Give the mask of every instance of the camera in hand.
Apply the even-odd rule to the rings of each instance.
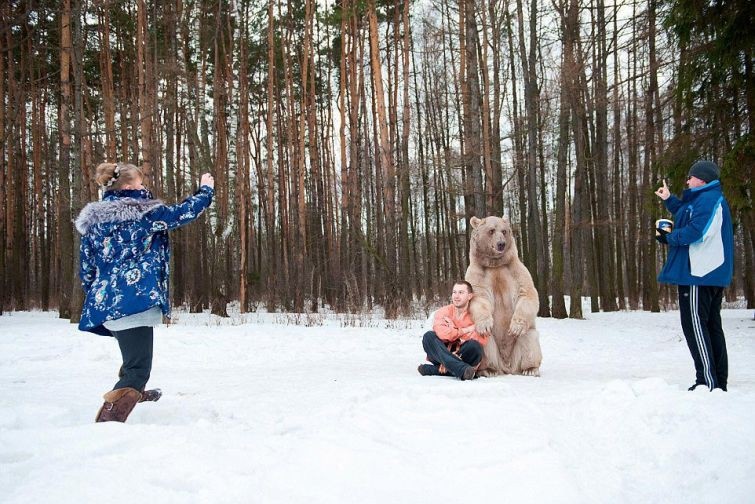
[[[660,235],[662,232],[666,234],[670,233],[673,229],[673,221],[666,219],[659,219],[655,222],[656,232],[656,236]]]

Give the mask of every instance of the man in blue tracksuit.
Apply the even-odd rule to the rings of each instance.
[[[682,328],[695,365],[696,381],[688,390],[693,390],[699,385],[704,385],[710,390],[717,388],[727,391],[728,363],[726,346],[720,313],[724,288],[730,284],[733,272],[733,229],[729,207],[721,189],[718,166],[714,162],[701,160],[694,163],[689,170],[687,181],[688,188],[683,193],[681,200],[671,194],[665,182],[655,193],[663,200],[666,207],[674,216],[674,226],[672,232],[656,228],[657,240],[668,245],[668,259],[658,277],[659,282],[678,285],[678,289]]]

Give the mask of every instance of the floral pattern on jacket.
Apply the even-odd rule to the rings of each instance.
[[[215,190],[203,185],[195,194],[176,205],[165,205],[162,201],[154,199],[148,190],[123,190],[106,192],[102,201],[87,204],[75,221],[77,231],[81,234],[80,257],[80,275],[85,297],[79,329],[103,335],[112,335],[102,323],[145,311],[158,305],[166,317],[170,317],[169,286],[169,273],[170,252],[168,231],[192,222],[210,205]]]

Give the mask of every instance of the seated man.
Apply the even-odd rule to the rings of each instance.
[[[469,303],[473,296],[473,287],[466,281],[459,281],[454,284],[452,295],[452,303],[438,310],[434,316],[433,330],[423,334],[423,347],[427,354],[427,359],[432,364],[421,364],[418,368],[419,373],[424,376],[454,376],[462,380],[474,379],[477,368],[483,357],[483,347],[486,343],[487,335],[478,334],[468,309]]]

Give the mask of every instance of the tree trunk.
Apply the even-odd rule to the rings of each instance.
[[[640,217],[637,205],[638,201],[638,142],[637,111],[638,107],[637,88],[637,56],[626,63],[631,66],[631,71],[628,67],[627,92],[627,119],[626,130],[628,154],[628,211],[624,213],[627,231],[627,242],[626,253],[629,310],[635,310],[639,309],[640,293],[639,289],[640,283],[639,273],[638,234],[637,222],[638,224]],[[637,37],[636,4],[633,5],[632,28],[633,54],[637,55]]]
[[[487,213],[485,206],[481,159],[483,154],[481,134],[482,113],[480,107],[481,100],[479,78],[479,64],[477,54],[479,43],[478,32],[476,20],[476,0],[465,0],[460,10],[461,18],[460,29],[462,29],[462,65],[461,72],[464,119],[463,133],[464,137],[464,148],[463,153],[466,176],[465,195],[465,215],[468,229],[471,216],[484,217]]]
[[[227,247],[226,228],[229,224],[229,205],[228,196],[230,189],[227,173],[228,159],[228,141],[226,112],[228,99],[228,82],[231,66],[228,39],[230,35],[226,29],[226,13],[223,9],[223,3],[219,1],[215,19],[214,62],[215,77],[213,91],[213,97],[215,146],[213,171],[217,182],[215,197],[215,207],[217,218],[210,250],[212,257],[210,281],[210,307],[213,314],[223,317],[228,317],[227,308],[229,297],[227,280],[228,272],[227,262],[229,253]]]
[[[608,210],[611,185],[607,183],[610,179],[608,161],[608,117],[606,33],[605,10],[604,0],[598,0],[596,5],[597,15],[597,43],[593,45],[596,49],[596,66],[594,74],[595,86],[595,112],[596,120],[594,153],[595,157],[596,191],[596,242],[599,277],[600,306],[603,311],[611,312],[618,309],[616,303],[616,287],[614,253],[612,234],[613,227]]]
[[[656,130],[654,104],[657,87],[657,67],[655,45],[655,0],[648,0],[649,50],[649,87],[645,96],[645,153],[643,161],[642,194],[649,194],[652,190],[651,173],[656,161]],[[658,293],[658,285],[655,279],[656,273],[656,243],[650,232],[645,232],[641,241],[643,281],[643,309],[655,312],[660,312]],[[643,230],[652,230],[654,226],[654,218],[647,206],[643,206],[642,217],[641,221]]]
[[[79,214],[84,205],[89,199],[89,181],[87,159],[85,146],[89,139],[88,131],[84,108],[84,101],[86,97],[86,84],[84,80],[84,70],[82,66],[84,43],[81,23],[83,19],[80,0],[74,0],[73,21],[73,52],[75,56],[72,60],[74,71],[75,121],[77,128],[77,137],[76,146],[79,169],[73,176],[72,207],[72,215],[75,216]],[[79,323],[84,299],[82,288],[74,288],[71,297],[71,322]],[[73,263],[73,279],[79,279],[79,262],[74,252]],[[78,251],[80,247],[80,236],[78,232],[73,232],[73,250]]]
[[[416,241],[409,238],[409,224],[411,217],[410,201],[411,197],[410,174],[409,142],[411,115],[411,106],[409,94],[410,78],[410,61],[409,54],[411,46],[410,36],[411,32],[411,25],[409,19],[410,0],[402,0],[401,25],[403,29],[401,41],[402,116],[402,122],[400,143],[401,161],[399,168],[399,177],[401,216],[399,231],[399,253],[400,274],[403,279],[402,304],[402,309],[407,312],[410,301],[413,297],[412,292],[408,287],[415,282],[409,282],[409,278],[416,280],[416,275],[412,275],[412,263],[410,249]],[[397,32],[400,27],[396,24]]]
[[[383,197],[385,224],[385,243],[382,249],[388,290],[391,294],[386,300],[387,304],[385,308],[387,318],[396,317],[398,308],[396,296],[392,295],[398,289],[396,250],[397,252],[396,227],[395,192],[396,175],[387,118],[386,111],[379,43],[376,8],[374,0],[368,0],[369,35],[370,45],[370,65],[372,72],[373,92],[373,99],[377,116],[378,150],[379,168],[382,174],[383,182]]]
[[[535,259],[529,250],[528,227],[523,223],[527,212],[527,204],[525,175],[526,171],[523,158],[524,149],[523,142],[522,122],[519,113],[519,100],[513,36],[514,30],[512,24],[511,15],[507,10],[505,14],[506,22],[506,31],[508,35],[509,59],[512,88],[512,117],[514,157],[513,164],[514,176],[516,176],[518,189],[517,193],[519,214],[518,239],[520,258],[531,272],[535,267]]]
[[[585,194],[585,139],[581,116],[578,84],[579,68],[576,55],[579,32],[578,0],[569,0],[565,21],[564,52],[564,70],[567,74],[569,105],[570,103],[572,130],[574,137],[576,164],[576,170],[574,176],[573,203],[571,207],[571,272],[570,305],[569,314],[571,318],[583,319],[582,304],[582,291],[584,280],[584,265],[583,254],[587,252],[584,247],[585,241],[584,204]]]
[[[540,304],[538,315],[542,317],[550,316],[550,306],[547,286],[544,282],[545,278],[546,262],[548,256],[542,231],[537,191],[538,171],[537,153],[538,149],[538,111],[539,95],[536,70],[537,40],[537,0],[532,0],[530,9],[529,40],[530,45],[528,57],[525,41],[524,22],[524,14],[521,0],[517,0],[517,7],[518,27],[520,42],[520,55],[523,71],[525,91],[525,106],[527,113],[527,194],[528,201],[527,210],[527,218],[521,227],[527,227],[527,233],[529,240],[528,248],[530,253],[535,255],[534,268],[529,268],[538,291]]]
[[[6,178],[6,136],[5,106],[0,106],[0,315],[3,314],[8,301],[8,288],[6,262],[7,235],[6,228],[6,199],[7,195]],[[6,47],[6,39],[0,35],[0,97],[4,100],[6,95],[5,76],[5,55],[10,53]],[[4,4],[0,9],[0,33],[6,33],[9,37],[11,31],[8,24],[10,4]]]
[[[573,63],[571,34],[567,29],[566,22],[562,7],[559,11],[561,18],[561,29],[564,55],[562,62],[560,81],[559,108],[559,130],[557,159],[556,194],[553,229],[551,291],[553,297],[552,316],[556,318],[568,318],[564,298],[564,251],[566,212],[567,165],[568,160],[570,104],[567,96],[570,88],[571,73],[575,70],[568,65]]]
[[[490,96],[491,86],[488,65],[488,48],[490,44],[488,36],[487,10],[483,4],[480,10],[481,16],[481,30],[483,34],[482,51],[481,49],[482,58],[480,67],[483,81],[481,118],[482,124],[482,144],[483,166],[485,177],[484,189],[486,214],[501,216],[496,200],[500,199],[501,187],[500,164],[493,168],[492,153],[493,143],[491,131],[491,111]]]
[[[112,54],[110,46],[110,0],[104,0],[98,9],[100,44],[100,69],[102,100],[102,104],[105,122],[106,148],[106,160],[112,162],[117,159],[116,143],[115,112],[112,61]]]
[[[266,167],[264,191],[260,189],[260,198],[265,204],[265,224],[267,245],[270,251],[268,266],[263,275],[267,279],[266,290],[270,295],[268,299],[268,310],[275,310],[274,294],[277,290],[277,276],[280,269],[279,252],[275,235],[275,221],[274,217],[275,207],[274,162],[274,110],[276,99],[276,74],[271,70],[268,74],[267,91],[266,138]],[[268,51],[268,67],[272,69],[276,67],[275,55],[274,0],[269,0],[268,7],[268,31],[267,35]],[[262,176],[259,183],[262,184]]]
[[[624,262],[623,245],[625,241],[625,221],[622,215],[626,200],[622,189],[623,173],[621,159],[622,138],[621,133],[621,113],[619,95],[620,85],[620,68],[618,44],[618,4],[614,4],[613,19],[613,37],[612,41],[613,49],[614,80],[613,85],[613,180],[614,184],[613,199],[613,217],[619,222],[614,228],[614,235],[612,239],[615,244],[615,265],[616,279],[615,283],[619,302],[619,309],[625,310],[627,306],[624,285],[624,273],[626,266]]]
[[[144,0],[137,0],[137,63],[138,85],[138,95],[141,141],[141,165],[145,180],[145,185],[150,185],[152,181],[152,172],[151,168],[152,158],[151,154],[152,128],[152,111],[150,105],[148,85],[152,85],[151,72],[151,64],[149,60],[149,52],[147,14]]]
[[[61,16],[61,37],[60,76],[61,92],[59,118],[60,144],[59,175],[58,210],[60,265],[59,316],[68,319],[72,317],[71,296],[74,288],[73,267],[74,254],[73,247],[74,242],[70,194],[70,170],[71,128],[69,118],[69,113],[71,106],[71,91],[70,74],[72,50],[71,35],[71,9],[70,0],[64,0]]]

